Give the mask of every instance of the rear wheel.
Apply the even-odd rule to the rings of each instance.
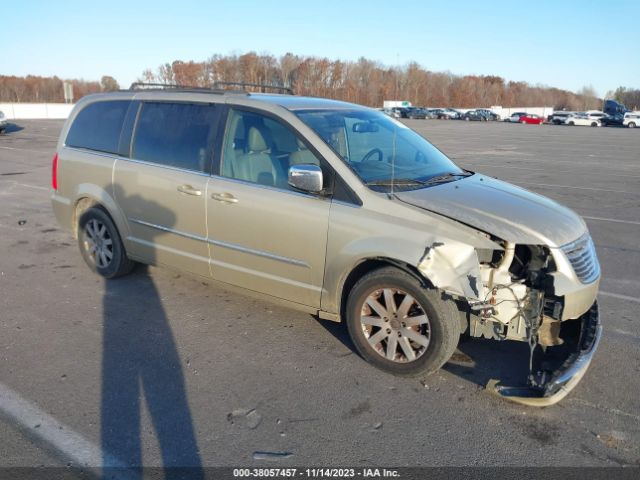
[[[569,124],[567,125],[571,126],[575,126],[575,123],[572,121],[571,121],[567,123]]]
[[[596,127],[598,126],[597,122],[592,122],[590,126],[592,127]]]
[[[106,278],[115,278],[130,273],[136,264],[127,257],[119,234],[115,225],[107,213],[102,209],[94,207],[87,210],[81,215],[78,226],[78,243],[83,258],[91,270]]]
[[[384,371],[398,375],[409,376],[430,373],[437,370],[451,357],[457,346],[460,335],[459,313],[453,301],[443,299],[438,291],[425,289],[416,278],[396,268],[388,267],[371,272],[360,279],[349,294],[346,311],[347,325],[350,336],[357,350],[364,359]]]
[[[628,124],[628,128],[635,128],[636,126],[637,125],[633,122],[631,122]]]

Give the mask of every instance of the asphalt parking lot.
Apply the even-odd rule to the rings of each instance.
[[[483,387],[489,378],[514,376],[514,358],[524,365],[527,345],[476,340],[463,343],[451,363],[431,377],[412,379],[395,378],[374,369],[354,354],[342,326],[228,291],[207,281],[159,268],[138,268],[133,275],[107,283],[88,271],[69,232],[63,231],[52,216],[49,199],[51,161],[62,121],[22,121],[0,139],[0,466],[66,465],[70,460],[64,453],[84,448],[84,457],[98,461],[104,452],[124,462],[142,460],[145,465],[203,464],[208,466],[363,465],[395,466],[450,465],[520,465],[605,466],[640,465],[640,269],[640,131],[610,128],[564,127],[426,120],[407,121],[463,167],[503,179],[555,199],[584,215],[596,243],[603,271],[600,300],[604,336],[594,361],[580,385],[560,404],[543,410],[519,406],[487,394]]]

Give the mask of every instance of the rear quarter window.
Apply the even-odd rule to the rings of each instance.
[[[95,102],[88,105],[77,114],[70,129],[65,142],[66,146],[116,154],[118,150],[118,145],[123,123],[130,101],[126,100],[108,101]]]

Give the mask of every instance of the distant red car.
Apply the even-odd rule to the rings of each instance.
[[[537,115],[533,114],[528,114],[520,116],[519,121],[522,124],[535,124],[539,125],[543,124],[544,120],[543,118]]]

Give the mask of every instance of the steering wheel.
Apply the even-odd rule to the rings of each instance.
[[[377,148],[375,148],[371,150],[362,158],[362,162],[369,162],[372,160],[373,156],[377,154],[378,156],[378,161],[382,161],[384,159],[384,155],[381,149]]]

